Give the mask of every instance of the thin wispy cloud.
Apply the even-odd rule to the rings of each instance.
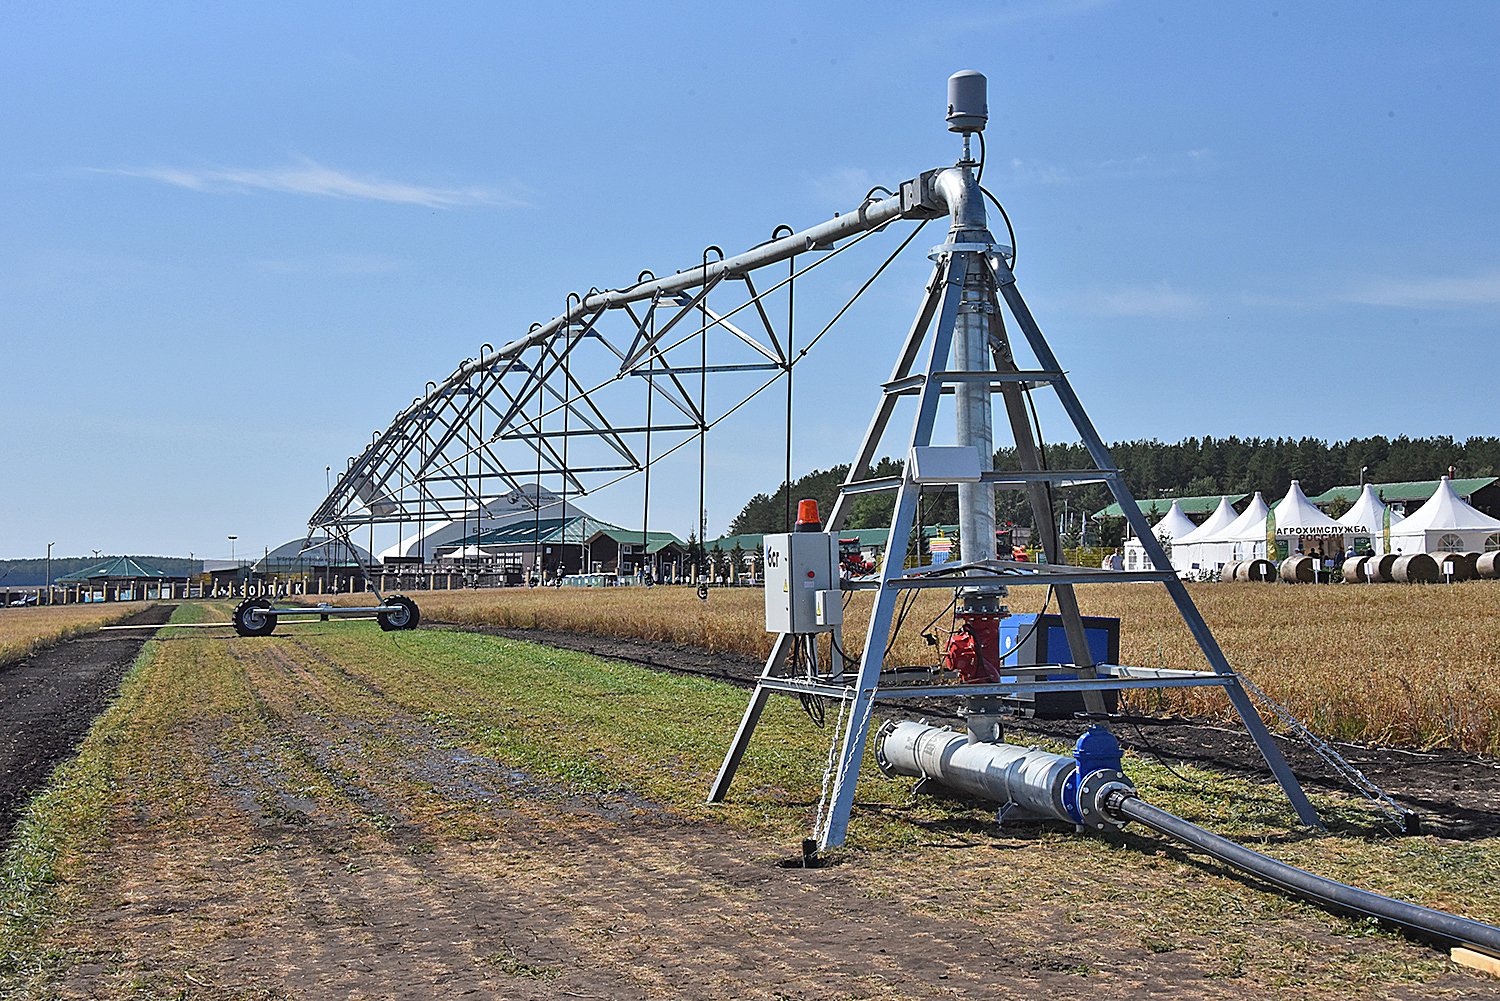
[[[1211,168],[1214,163],[1213,150],[1197,148],[1163,157],[1147,153],[1067,164],[1060,164],[1015,157],[1000,165],[1009,186],[1076,184],[1100,179],[1157,177],[1171,177]]]
[[[1206,305],[1203,299],[1196,295],[1173,288],[1167,281],[1161,281],[1152,285],[1132,286],[1088,292],[1081,297],[1084,308],[1096,315],[1110,317],[1141,317],[1184,318],[1200,314]]]
[[[298,158],[286,166],[265,168],[226,168],[140,167],[90,168],[93,173],[144,179],[199,192],[241,194],[263,192],[379,202],[445,209],[469,206],[524,207],[527,203],[520,191],[477,186],[450,187],[418,184],[370,175],[361,175],[328,167],[306,158]]]
[[[1380,282],[1363,283],[1348,290],[1339,297],[1343,301],[1365,305],[1405,308],[1458,308],[1471,306],[1500,304],[1500,269],[1464,276],[1413,278],[1392,278]]]
[[[877,185],[882,183],[867,168],[846,166],[834,168],[808,176],[808,185],[819,200],[844,205],[855,205]],[[887,178],[884,183],[890,185],[893,179]]]

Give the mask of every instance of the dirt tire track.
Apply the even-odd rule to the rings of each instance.
[[[55,767],[70,757],[95,720],[117,695],[121,681],[154,631],[124,630],[116,632],[92,632],[60,641],[0,669],[0,842],[8,841],[11,830],[33,794],[42,787]],[[175,605],[155,605],[127,617],[122,624],[159,624],[168,621]]]

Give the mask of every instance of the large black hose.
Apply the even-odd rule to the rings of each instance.
[[[1106,801],[1106,809],[1118,817],[1136,821],[1156,831],[1197,848],[1228,865],[1257,876],[1293,894],[1339,912],[1382,920],[1449,944],[1470,946],[1500,957],[1500,928],[1440,911],[1373,893],[1313,874],[1281,862],[1212,833],[1126,793],[1115,793]]]

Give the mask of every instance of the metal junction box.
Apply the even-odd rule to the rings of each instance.
[[[838,539],[833,533],[804,532],[799,533],[766,535],[763,540],[765,555],[765,618],[767,631],[775,633],[811,633],[833,631],[841,619],[841,605],[824,594],[820,603],[820,592],[839,591]]]

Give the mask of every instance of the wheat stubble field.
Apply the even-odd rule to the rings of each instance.
[[[996,829],[986,808],[921,795],[869,768],[861,780],[851,842],[827,869],[782,869],[811,823],[829,738],[787,701],[769,708],[730,803],[708,808],[702,797],[745,702],[743,689],[451,627],[383,634],[372,622],[315,622],[254,640],[212,630],[164,630],[144,647],[117,700],[17,825],[0,878],[0,982],[8,996],[85,998],[480,997],[531,998],[876,998],[993,996],[1415,998],[1500,997],[1500,984],[1454,966],[1432,948],[1276,895],[1141,831],[1106,840],[1033,824]],[[1344,796],[1315,796],[1333,831],[1319,838],[1298,830],[1274,788],[1189,766],[1172,771],[1133,753],[1126,765],[1149,800],[1313,871],[1485,920],[1500,921],[1500,838],[1387,837],[1370,811]],[[516,591],[419,595],[428,619],[534,621],[555,629],[631,628],[670,641],[756,651],[760,593],[715,592],[706,606],[686,591]],[[1269,599],[1230,587],[1198,594],[1227,647],[1256,633]],[[1127,609],[1127,659],[1177,658],[1168,632],[1148,641],[1148,605]],[[1369,588],[1369,611],[1328,610],[1376,626],[1402,601],[1426,602],[1441,591]],[[1494,591],[1466,586],[1441,594],[1475,620]],[[225,618],[229,605],[180,605],[178,623]],[[1303,600],[1349,601],[1327,588],[1304,590]],[[1294,660],[1275,691],[1290,703]],[[1325,652],[1354,637],[1323,634]],[[1435,617],[1430,627],[1447,636],[1456,623]]]
[[[16,661],[42,647],[68,637],[91,631],[102,625],[117,621],[143,606],[128,604],[76,604],[38,607],[0,608],[0,666]]]

